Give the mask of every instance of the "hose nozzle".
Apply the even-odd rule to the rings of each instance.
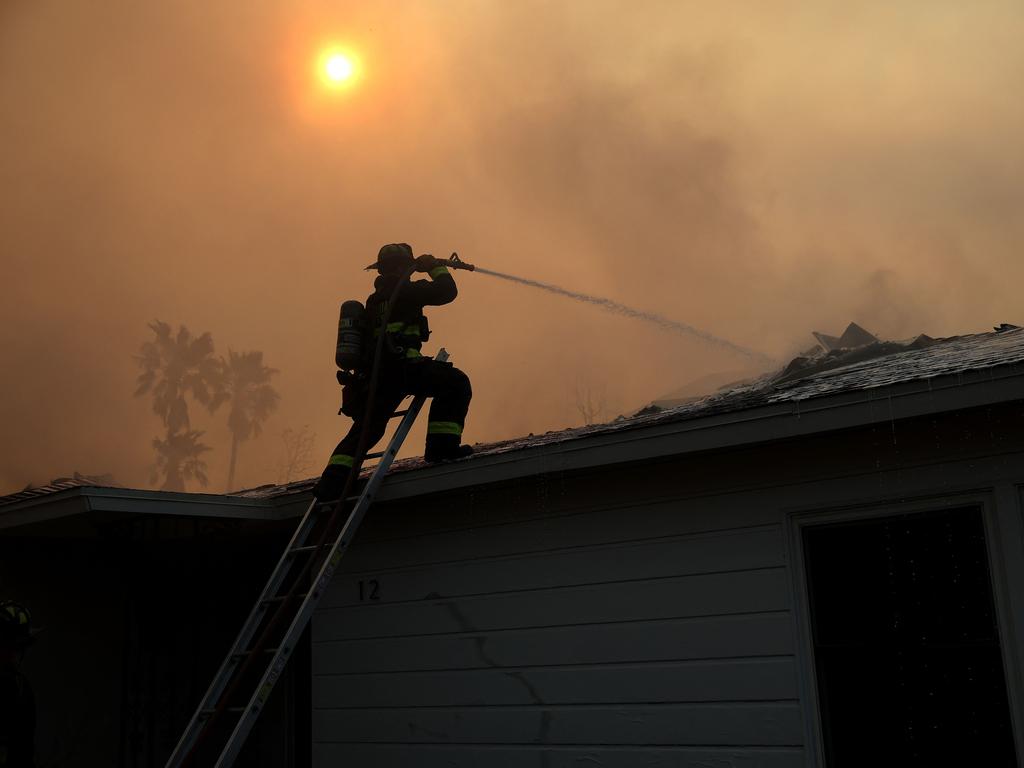
[[[462,261],[456,252],[453,252],[449,260],[444,265],[454,269],[461,269],[471,271],[475,271],[475,265]]]

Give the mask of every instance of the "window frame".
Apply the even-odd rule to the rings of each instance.
[[[791,510],[784,515],[785,536],[791,570],[798,683],[809,767],[827,768],[810,614],[810,602],[803,545],[803,531],[807,528],[832,524],[971,507],[977,508],[981,515],[1007,695],[1017,760],[1024,759],[1024,725],[1022,721],[1022,691],[1018,690],[1021,675],[1016,638],[1016,629],[1009,596],[1004,535],[1001,531],[1000,515],[1016,515],[1017,522],[1024,524],[1024,485],[1012,486],[1012,492],[1018,501],[1010,507],[1006,494],[997,494],[997,489],[930,495],[912,498]],[[1024,564],[1024,549],[1014,557]]]

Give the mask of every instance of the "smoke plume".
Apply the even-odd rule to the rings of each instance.
[[[14,1],[0,4],[0,237],[4,298],[0,305],[0,493],[63,475],[112,473],[120,484],[147,487],[161,425],[145,398],[134,399],[135,355],[153,320],[212,334],[218,355],[260,349],[282,399],[260,435],[239,447],[237,486],[273,481],[291,449],[282,433],[307,426],[322,460],[349,424],[337,412],[333,351],[339,301],[367,296],[372,284],[362,269],[383,243],[401,241],[443,257],[455,249],[469,262],[686,323],[780,360],[811,343],[810,331],[839,332],[851,319],[886,338],[975,332],[1000,322],[1019,322],[1024,240],[1024,100],[1014,98],[1024,66],[1024,7],[1012,0],[875,2],[592,2],[358,3],[265,0],[165,3]],[[599,401],[606,419],[738,364],[734,352],[547,293],[460,271],[458,301],[431,311],[431,350],[443,345],[474,383],[466,439],[484,441],[572,426]],[[360,78],[346,91],[326,92],[311,71],[320,50],[335,43],[358,53]],[[230,436],[222,414],[197,411],[193,428],[205,432],[211,491],[227,483]],[[404,453],[421,451],[416,433]]]

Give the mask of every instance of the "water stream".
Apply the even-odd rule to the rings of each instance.
[[[767,363],[775,362],[770,357],[760,352],[744,347],[682,322],[670,319],[656,313],[636,309],[612,300],[573,291],[551,284],[519,277],[487,269],[477,266],[475,272],[550,292],[573,300],[590,304],[603,310],[653,324],[666,331],[679,333],[691,336],[711,345],[734,352],[745,357]]]

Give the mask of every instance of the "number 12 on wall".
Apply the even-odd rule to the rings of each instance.
[[[375,579],[358,580],[359,601],[363,602],[368,600],[377,602],[380,598],[379,591],[379,581]]]

